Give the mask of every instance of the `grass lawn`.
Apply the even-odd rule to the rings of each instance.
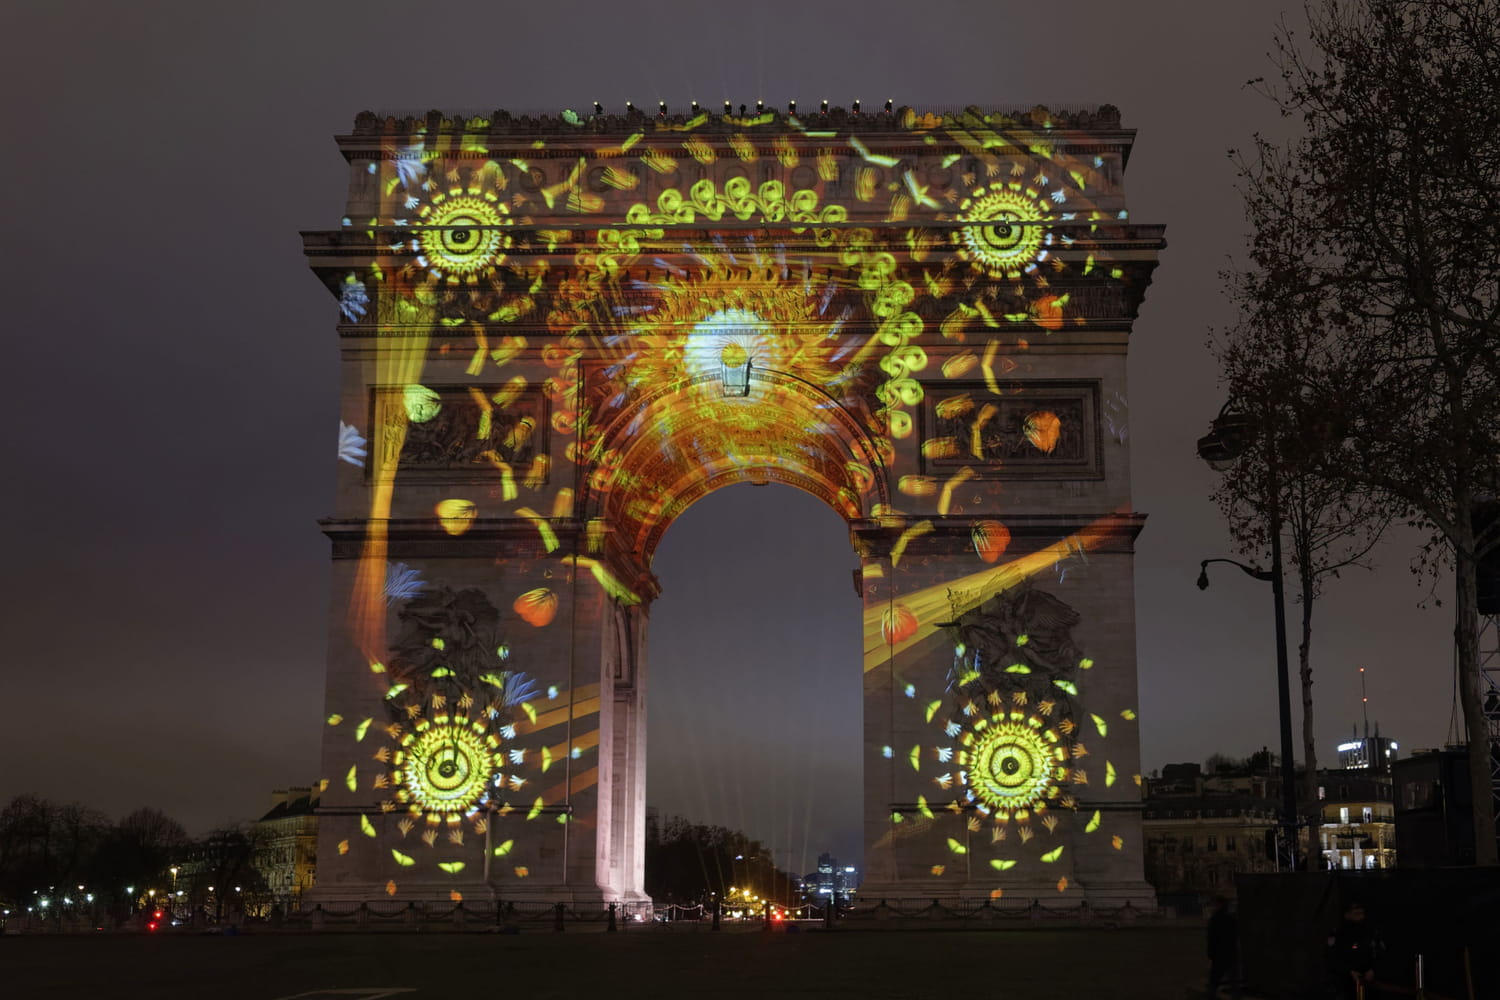
[[[0,937],[0,982],[7,1000],[50,998],[279,1000],[296,996],[340,998],[472,998],[745,997],[935,998],[957,993],[1048,1000],[1053,997],[1181,1000],[1203,980],[1202,929],[1192,925],[1082,930],[858,930],[781,932],[635,929],[615,934],[531,930],[515,935],[442,933],[318,934],[19,936]]]

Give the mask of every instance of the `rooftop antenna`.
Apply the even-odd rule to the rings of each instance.
[[[1370,735],[1368,713],[1368,699],[1366,689],[1365,667],[1360,666],[1359,671],[1361,686],[1363,723],[1364,727],[1364,738],[1368,739]]]

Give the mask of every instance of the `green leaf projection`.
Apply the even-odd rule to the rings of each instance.
[[[526,878],[559,885],[584,842],[603,853],[629,805],[611,793],[615,705],[631,695],[655,547],[677,516],[710,491],[735,482],[780,482],[816,495],[850,523],[860,555],[866,700],[890,697],[892,734],[866,767],[895,774],[876,811],[894,817],[879,850],[932,850],[931,868],[1034,881],[1072,863],[1076,836],[1119,838],[1089,805],[1117,776],[1105,746],[1119,743],[1126,774],[1136,770],[1132,675],[1105,698],[1090,688],[1095,663],[1072,638],[1087,618],[1052,591],[1135,528],[1124,491],[1041,524],[1036,484],[1071,479],[1104,496],[1114,485],[1125,398],[1096,356],[1118,356],[1161,244],[1160,230],[1128,223],[1119,179],[1131,140],[1114,115],[1005,114],[972,108],[954,114],[609,116],[381,119],[365,114],[341,143],[355,170],[343,230],[309,236],[308,255],[339,303],[346,378],[338,441],[340,515],[329,522],[348,610],[334,643],[328,712],[329,807],[355,817],[335,859],[371,851],[391,873],[386,886]]]

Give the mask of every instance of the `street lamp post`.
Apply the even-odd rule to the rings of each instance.
[[[1299,868],[1297,802],[1290,701],[1289,668],[1287,654],[1278,470],[1274,435],[1267,435],[1268,524],[1271,552],[1271,567],[1266,571],[1224,558],[1202,560],[1197,584],[1200,590],[1208,588],[1207,564],[1221,562],[1236,566],[1254,579],[1271,582],[1273,596],[1280,737],[1282,764],[1282,792],[1281,823],[1292,870]],[[1245,448],[1263,428],[1257,428],[1248,416],[1230,411],[1228,403],[1212,423],[1209,435],[1198,440],[1198,456],[1217,471],[1224,471],[1242,456]]]

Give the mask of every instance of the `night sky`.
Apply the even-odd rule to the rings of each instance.
[[[6,204],[3,492],[7,553],[0,802],[23,791],[90,804],[115,817],[141,804],[161,807],[195,831],[261,814],[271,788],[317,780],[330,557],[315,520],[331,510],[337,423],[337,305],[304,265],[298,230],[338,229],[348,175],[332,139],[361,111],[532,111],[729,100],[915,106],[1117,105],[1138,136],[1125,181],[1133,220],[1166,224],[1168,245],[1134,331],[1129,372],[1135,508],[1151,515],[1136,556],[1141,737],[1145,768],[1277,745],[1270,589],[1222,566],[1206,594],[1194,588],[1198,559],[1232,554],[1193,444],[1223,401],[1205,338],[1231,319],[1216,273],[1242,245],[1244,228],[1227,149],[1287,126],[1244,82],[1265,73],[1280,4],[1175,2],[971,3],[395,3],[129,4],[12,0],[0,16],[7,152],[0,160]],[[695,505],[665,537],[655,564],[664,588],[651,622],[650,802],[662,811],[744,828],[804,872],[824,849],[859,860],[859,615],[844,524],[817,500],[782,486],[735,486]],[[1406,750],[1444,742],[1452,703],[1452,619],[1445,577],[1438,608],[1408,569],[1416,538],[1404,533],[1377,551],[1378,569],[1333,582],[1315,620],[1319,754],[1325,763],[1360,712],[1357,666],[1368,667],[1371,717]]]

